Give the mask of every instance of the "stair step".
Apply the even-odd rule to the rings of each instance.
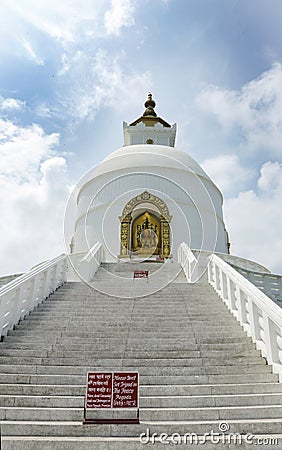
[[[14,437],[15,438],[4,437],[3,442],[5,446],[5,450],[34,450],[36,445],[40,445],[40,450],[50,450],[51,448],[55,450],[77,450],[78,447],[81,450],[88,450],[93,448],[100,450],[139,450],[144,449],[144,443],[140,443],[140,438],[130,437],[62,437],[44,437],[24,436]],[[228,445],[228,449],[235,449],[240,445],[240,449],[249,449],[256,445],[262,445],[261,442],[268,442],[264,445],[273,445],[273,448],[281,448],[282,445],[275,443],[282,440],[282,435],[278,434],[274,436],[264,435],[260,434],[252,438],[252,444],[246,443],[244,436],[241,441],[237,440],[240,444],[228,444],[227,438],[221,438],[220,442],[216,444],[216,449],[222,450],[226,450]],[[201,442],[206,442],[208,445],[215,446],[212,442],[209,444],[209,439],[199,434],[197,444],[190,444],[189,440],[185,440],[175,435],[169,437],[173,440],[171,445],[176,445],[180,448],[187,448],[187,441],[189,446],[195,448],[199,446]],[[160,434],[159,437],[149,438],[149,442],[153,442],[154,450],[161,450],[170,442],[164,437],[160,438]],[[182,445],[178,442],[185,442]],[[145,443],[147,443],[147,438],[145,438]]]
[[[157,348],[142,350],[133,346],[127,348],[124,344],[118,352],[113,349],[103,349],[96,351],[84,351],[83,348],[80,352],[75,350],[71,351],[41,350],[36,352],[31,350],[24,350],[6,349],[1,352],[0,363],[6,364],[9,360],[13,363],[24,361],[25,359],[36,362],[36,360],[41,359],[41,363],[54,361],[54,365],[57,365],[59,361],[77,360],[78,362],[84,360],[90,360],[99,365],[99,360],[104,361],[111,360],[113,365],[117,365],[115,361],[119,361],[125,359],[133,366],[138,365],[143,366],[149,364],[155,364],[156,366],[171,365],[175,366],[184,365],[199,365],[212,363],[216,364],[221,362],[225,363],[227,358],[230,360],[230,364],[239,364],[243,362],[251,364],[257,363],[261,361],[264,362],[260,357],[260,352],[251,348],[251,349],[213,350],[191,350],[187,349],[183,350],[174,348],[159,350]]]
[[[227,395],[215,395],[183,396],[185,395],[170,396],[146,397],[140,396],[139,408],[188,408],[203,408],[237,406],[253,406],[282,405],[282,391],[280,394],[274,393],[249,395],[245,394]],[[51,395],[47,396],[15,395],[0,395],[0,407],[29,407],[36,407],[40,408],[44,407],[53,408],[84,408],[84,396],[59,396]]]
[[[228,345],[241,344],[246,347],[251,345],[254,349],[254,344],[252,344],[251,339],[247,337],[242,333],[232,336],[223,334],[218,336],[213,335],[213,337],[199,336],[199,333],[186,333],[184,339],[205,346],[210,344],[215,345],[224,344]],[[5,348],[15,348],[15,346],[27,345],[29,349],[34,345],[50,347],[46,344],[46,340],[39,336],[36,341],[36,342],[27,336],[20,337],[15,334],[9,334],[8,338],[4,338]],[[98,336],[91,338],[91,344],[89,344],[89,335],[82,337],[73,336],[71,340],[71,344],[74,348],[80,345],[83,349],[86,346],[93,348],[97,343],[102,345],[104,342],[115,343],[117,339],[116,335]],[[163,332],[158,333],[148,332],[145,337],[142,335],[142,342],[152,342],[152,337],[161,341],[161,342],[171,340],[178,340],[183,339],[183,337],[180,332],[170,333],[170,337],[167,336],[167,333]],[[70,339],[64,336],[59,335],[51,340],[49,335],[50,346],[57,345],[61,343],[62,347],[67,344],[70,345]],[[131,342],[140,342],[140,339],[136,338],[136,336],[130,337],[129,333],[123,332],[125,333],[119,333],[119,341],[130,339]]]
[[[258,373],[255,371],[247,376],[239,372],[239,374],[223,374],[185,375],[172,376],[144,375],[142,377],[142,383],[146,385],[153,384],[163,385],[180,384],[205,384],[210,383],[214,384],[231,383],[238,383],[271,382],[278,381],[278,375],[270,373]],[[0,374],[0,383],[7,384],[8,380],[10,384],[16,383],[25,384],[72,384],[85,385],[86,376],[58,375],[14,374]],[[128,368],[120,366],[116,367],[122,367],[124,371]]]
[[[158,435],[165,432],[169,435],[176,433],[183,435],[188,432],[203,435],[214,430],[214,432],[219,432],[219,425],[224,421],[220,419],[214,420],[202,420],[204,421],[189,420],[178,422],[163,421],[159,423],[147,421],[142,422],[138,425],[100,425],[90,426],[84,425],[80,422],[58,421],[52,420],[51,422],[45,421],[35,421],[27,422],[15,421],[14,423],[4,422],[2,425],[2,436],[31,436],[78,437],[96,436],[103,437],[139,437],[142,432],[146,435],[147,427],[150,431],[150,436],[154,433]],[[280,418],[260,419],[244,419],[234,419],[227,422],[230,428],[230,432],[244,434],[268,434],[272,433],[281,435],[282,419]]]
[[[226,366],[224,357],[214,359],[215,366],[212,366],[212,359],[208,360],[206,365],[204,359],[192,358],[169,358],[169,354],[164,358],[153,358],[125,359],[121,357],[120,359],[111,358],[105,359],[98,359],[94,357],[76,358],[77,365],[86,366],[94,368],[99,368],[103,367],[108,370],[112,368],[117,368],[125,370],[129,366],[136,371],[137,367],[143,374],[143,369],[147,369],[153,366],[155,374],[162,373],[168,368],[174,368],[181,373],[181,369],[184,365],[184,373],[191,374],[211,373],[218,374],[237,374],[239,368],[242,375],[249,373],[256,373],[258,369],[261,374],[271,372],[271,366],[266,366],[264,361],[260,361],[256,358],[247,361],[242,358],[234,358],[234,361],[230,361],[229,366]],[[8,357],[0,357],[0,364],[19,364],[28,365],[61,366],[73,366],[75,358],[40,358],[24,357],[20,358]],[[0,381],[3,377],[3,373],[0,373]],[[212,368],[208,369],[209,365]]]
[[[204,408],[216,407],[241,406],[278,405],[282,405],[282,393],[278,394],[277,393],[248,395],[240,395],[236,393],[235,395],[213,395],[205,396],[201,395],[197,396],[173,396],[151,397],[140,397],[140,408],[173,408],[171,407],[184,408],[188,407],[190,408],[197,407]]]
[[[181,384],[161,385],[140,385],[140,395],[148,397],[157,395],[161,396],[182,395],[212,395],[249,394],[282,393],[282,385],[278,383],[273,383],[273,379],[268,382],[242,384],[203,384],[201,385],[197,384],[189,385]],[[1,394],[9,395],[49,396],[47,395],[70,396],[85,396],[85,383],[80,385],[64,384],[59,384],[55,385],[49,384],[40,384],[19,383],[15,384],[1,384]]]
[[[205,408],[201,407],[171,408],[167,407],[163,408],[140,408],[140,421],[150,421],[154,422],[171,421],[182,421],[197,420],[201,421],[208,420],[224,420],[227,416],[229,420],[246,418],[246,420],[251,419],[257,419],[282,418],[282,405],[272,404],[266,405],[223,407],[209,407]],[[0,407],[0,420],[35,421],[49,421],[75,421],[82,422],[83,418],[83,407],[78,408],[70,407],[66,408],[62,407],[28,407]]]
[[[195,358],[193,361],[194,364],[189,364],[189,366],[175,366],[161,367],[161,373],[156,373],[156,367],[146,366],[142,367],[138,366],[139,375],[155,376],[172,375],[177,376],[182,375],[219,374],[234,374],[239,373],[243,374],[256,373],[259,371],[262,373],[271,373],[271,367],[257,360],[252,364],[248,361],[241,360],[240,364],[235,361],[234,365],[224,365],[225,361],[221,361],[214,365],[207,365],[213,362],[209,360],[199,360]],[[115,371],[119,370],[136,371],[136,366],[118,366],[114,365],[108,366],[87,366],[74,367],[73,365],[67,366],[46,366],[20,365],[14,366],[6,365],[4,366],[0,366],[0,384],[7,376],[12,380],[14,375],[18,376],[27,374],[32,375],[44,375],[48,376],[57,375],[82,375],[86,376],[87,372],[92,371],[94,367],[96,371]]]
[[[189,408],[140,408],[140,421],[178,421],[201,420],[199,421],[208,420],[225,420],[227,416],[229,420],[240,419],[244,418],[247,420],[256,418],[256,419],[282,418],[282,405],[257,405],[255,406],[245,406],[227,407]]]

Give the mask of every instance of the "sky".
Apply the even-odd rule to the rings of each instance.
[[[1,0],[0,35],[0,198],[1,218],[0,275],[24,272],[34,265],[64,252],[63,226],[66,203],[72,189],[82,176],[111,152],[123,144],[122,121],[131,122],[142,114],[147,93],[151,91],[157,104],[155,112],[170,123],[178,123],[176,147],[188,153],[200,164],[224,194],[224,215],[231,242],[231,253],[262,263],[275,273],[282,273],[282,151],[282,0],[59,0]]]

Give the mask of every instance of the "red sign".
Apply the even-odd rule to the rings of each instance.
[[[113,373],[101,373],[93,372],[87,374],[87,388],[85,406],[87,408],[112,408],[112,385]]]
[[[138,408],[138,396],[139,374],[136,372],[89,372],[87,375],[87,387],[85,403],[85,409],[126,408]]]
[[[113,408],[138,408],[138,373],[127,373],[123,372],[117,373],[116,371],[113,375]]]
[[[144,271],[138,270],[140,271],[134,271],[134,278],[148,278],[149,271]]]

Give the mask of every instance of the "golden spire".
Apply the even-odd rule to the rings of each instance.
[[[156,103],[152,98],[152,94],[150,93],[148,93],[148,98],[144,104],[145,108],[146,108],[143,114],[143,116],[152,116],[157,117],[157,115],[155,111],[154,112],[155,105],[156,107]]]
[[[153,128],[156,123],[160,123],[163,127],[170,128],[171,128],[171,125],[169,124],[160,117],[159,118],[154,110],[156,103],[153,99],[151,94],[149,91],[148,96],[148,97],[144,104],[145,108],[146,108],[142,116],[130,124],[130,126],[135,126],[140,123],[140,122],[145,124],[145,126],[149,126]]]

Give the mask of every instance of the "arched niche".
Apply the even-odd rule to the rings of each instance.
[[[170,252],[171,246],[171,239],[170,224],[172,217],[166,204],[162,199],[146,191],[131,199],[124,207],[122,214],[119,218],[120,222],[120,253],[119,258],[130,258],[133,256],[138,256],[138,250],[141,257],[154,255],[163,258],[169,258],[172,256]],[[145,250],[146,242],[152,241],[154,232],[157,237],[154,251],[148,251],[147,256]],[[142,237],[145,246],[140,241],[141,230],[145,231]],[[148,226],[144,226],[143,218],[148,221]],[[138,215],[138,209],[140,209],[140,213]]]

